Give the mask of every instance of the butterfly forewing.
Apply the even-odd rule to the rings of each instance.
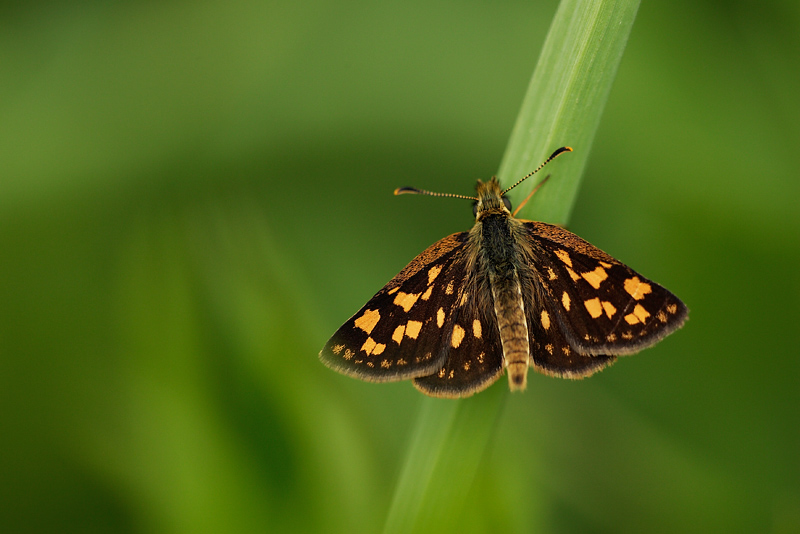
[[[321,360],[330,367],[345,374],[370,381],[393,381],[432,374],[440,369],[449,350],[450,338],[444,335],[446,322],[460,297],[464,276],[464,263],[463,252],[467,234],[459,233],[446,237],[425,250],[397,275],[335,333],[320,353]]]
[[[552,322],[556,323],[574,350],[584,354],[600,355],[607,354],[621,355],[634,353],[653,344],[682,325],[688,313],[685,305],[669,291],[642,276],[604,252],[575,235],[557,226],[539,222],[525,221],[524,226],[535,248],[535,264],[544,294],[543,302]]]

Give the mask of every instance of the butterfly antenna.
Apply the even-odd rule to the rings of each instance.
[[[402,188],[397,188],[394,192],[395,195],[408,194],[417,194],[444,197],[459,198],[471,200],[477,200],[477,198],[469,196],[454,194],[444,193],[440,193],[423,190],[411,187],[400,187]]]
[[[504,194],[518,185],[522,182],[536,173],[540,170],[547,164],[561,154],[565,152],[570,152],[574,150],[570,147],[566,146],[560,148],[555,151],[538,167],[533,171],[526,175],[515,183],[503,191],[502,194]]]

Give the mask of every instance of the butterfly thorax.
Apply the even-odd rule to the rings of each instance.
[[[488,273],[488,284],[478,284],[485,291],[490,292],[503,350],[503,359],[509,375],[509,383],[512,390],[524,389],[530,356],[529,338],[521,287],[519,269],[522,265],[517,235],[521,230],[521,225],[511,214],[502,196],[502,191],[496,179],[492,178],[488,183],[479,182],[477,187],[476,222],[469,236],[478,255],[478,272]]]

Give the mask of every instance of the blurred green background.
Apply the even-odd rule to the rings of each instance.
[[[316,354],[335,329],[414,256],[437,239],[472,226],[470,205],[462,201],[392,197],[393,188],[406,185],[469,195],[475,179],[495,174],[557,2],[272,2],[210,0],[202,2],[5,2],[0,16],[0,532],[376,532],[383,525],[421,406],[427,401],[407,383],[371,385],[340,376],[319,364]],[[466,501],[443,511],[464,532],[800,532],[800,273],[800,3],[728,1],[643,2],[595,142],[569,228],[678,294],[692,310],[686,327],[657,346],[582,382],[562,381],[531,373],[526,394],[508,396]]]

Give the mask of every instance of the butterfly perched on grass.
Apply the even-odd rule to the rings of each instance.
[[[471,230],[447,236],[426,249],[392,279],[334,334],[319,354],[322,363],[344,374],[372,382],[412,379],[416,389],[435,397],[461,398],[486,389],[507,370],[511,391],[525,389],[528,367],[548,375],[569,378],[586,377],[613,363],[618,355],[632,354],[650,346],[683,325],[689,310],[675,295],[560,226],[514,218],[506,193],[559,155],[573,149],[562,146],[533,172],[503,191],[495,177],[487,182],[478,181],[476,197],[437,193],[411,188],[399,188],[394,194],[411,193],[474,199],[475,224]]]

